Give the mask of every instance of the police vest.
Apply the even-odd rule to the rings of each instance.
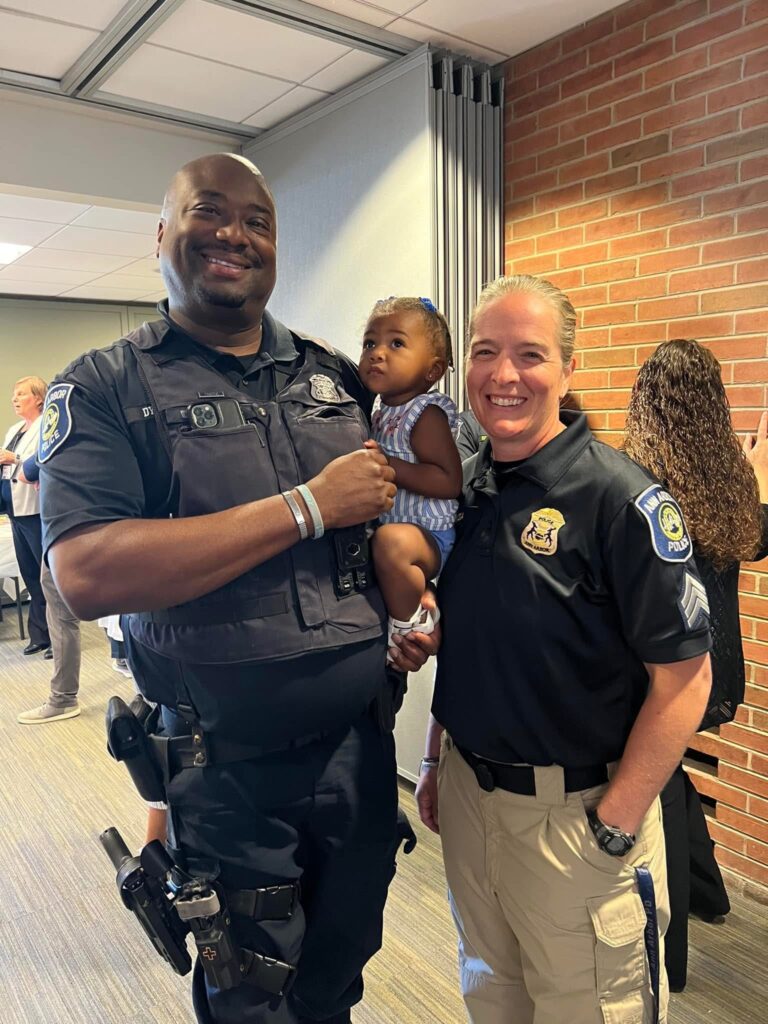
[[[179,355],[141,348],[142,332],[162,330],[162,325],[145,324],[130,335],[143,384],[171,462],[177,516],[200,516],[274,496],[312,479],[333,459],[360,449],[370,433],[363,411],[343,387],[340,361],[324,343],[293,337],[304,354],[303,365],[271,401],[255,401],[194,352]],[[211,593],[164,611],[131,615],[130,630],[136,639],[158,653],[182,661],[204,664],[270,661],[362,642],[380,636],[385,612],[380,593],[375,586],[338,596],[333,530],[319,539],[302,541]]]

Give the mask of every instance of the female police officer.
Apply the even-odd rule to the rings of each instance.
[[[441,834],[459,946],[462,991],[473,1024],[563,1024],[636,1024],[666,1019],[667,997],[660,946],[668,915],[658,794],[700,720],[709,689],[708,612],[682,516],[675,502],[647,472],[592,437],[583,415],[558,409],[572,374],[576,314],[567,298],[548,282],[520,275],[495,281],[483,291],[471,323],[466,385],[473,409],[489,440],[465,467],[464,505],[456,546],[441,577],[438,597],[445,623],[426,753],[417,794],[423,822]]]
[[[293,1024],[301,1020],[349,1022],[349,1008],[362,994],[361,970],[381,941],[381,916],[397,843],[397,797],[391,724],[374,715],[386,694],[382,602],[366,571],[363,537],[348,541],[338,530],[374,518],[393,503],[393,474],[376,448],[365,449],[367,397],[351,364],[325,344],[297,336],[264,310],[275,283],[276,215],[271,194],[256,167],[225,153],[196,160],[178,172],[165,198],[157,245],[170,305],[161,304],[162,319],[72,363],[48,392],[40,452],[45,541],[57,586],[75,613],[87,619],[114,612],[126,612],[131,669],[147,697],[163,705],[169,744],[170,837],[177,862],[193,875],[217,880],[226,894],[243,981],[234,987],[214,986],[197,964],[193,995],[198,1019],[205,1024]]]

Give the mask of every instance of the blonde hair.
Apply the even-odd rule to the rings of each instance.
[[[44,403],[48,386],[46,382],[39,376],[27,376],[21,378],[14,383],[14,388],[21,384],[29,383],[29,388],[32,395],[39,401],[41,409]]]
[[[479,296],[470,318],[468,334],[470,340],[474,333],[476,318],[480,312],[493,302],[510,294],[519,293],[538,295],[547,301],[552,309],[558,324],[558,340],[563,366],[567,367],[572,360],[575,346],[576,312],[568,297],[557,287],[545,279],[523,274],[499,277],[485,286]]]

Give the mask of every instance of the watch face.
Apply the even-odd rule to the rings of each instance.
[[[605,851],[614,856],[620,856],[627,852],[629,848],[626,840],[619,836],[611,835],[605,842]]]

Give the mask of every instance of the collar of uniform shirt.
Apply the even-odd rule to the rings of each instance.
[[[586,416],[582,412],[562,409],[560,413],[560,418],[567,428],[541,449],[519,464],[513,472],[548,490],[558,481],[593,438],[587,424]],[[479,450],[477,466],[470,486],[478,490],[497,490],[493,481],[491,445],[490,441],[483,444]]]

